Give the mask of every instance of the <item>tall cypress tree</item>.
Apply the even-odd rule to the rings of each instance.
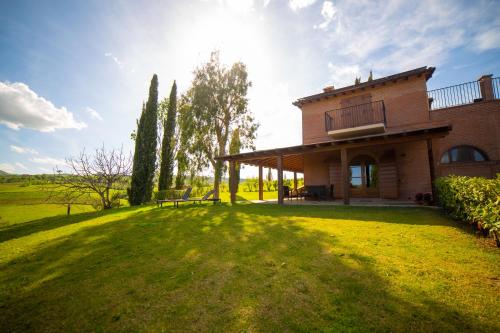
[[[144,196],[144,182],[142,181],[144,172],[143,168],[144,154],[144,150],[142,146],[143,140],[143,134],[145,111],[145,105],[143,102],[142,110],[140,118],[137,122],[137,129],[135,135],[135,147],[133,161],[133,165],[131,181],[131,186],[128,192],[129,202],[132,206],[141,204]]]
[[[156,164],[157,129],[158,107],[158,79],[155,73],[151,81],[148,100],[143,109],[137,130],[133,169],[132,173],[131,186],[129,194],[129,201],[131,205],[138,205],[151,200],[153,188],[153,182]]]
[[[162,143],[161,165],[158,188],[161,190],[169,189],[172,185],[173,179],[174,158],[175,142],[174,138],[176,125],[177,101],[177,89],[175,79],[170,92],[168,110],[166,120],[164,124],[164,131]]]

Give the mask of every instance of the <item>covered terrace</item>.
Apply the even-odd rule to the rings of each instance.
[[[429,156],[429,162],[432,181],[434,178],[434,166],[432,148],[432,139],[442,137],[448,134],[451,129],[451,125],[443,125],[409,130],[388,132],[381,134],[370,135],[353,138],[337,140],[280,148],[256,151],[217,157],[217,159],[228,161],[230,165],[229,170],[230,174],[234,174],[236,169],[236,163],[257,166],[259,171],[258,183],[259,193],[259,200],[263,200],[263,167],[272,168],[277,169],[278,193],[278,204],[284,205],[283,176],[283,171],[294,172],[294,187],[296,190],[297,184],[297,173],[304,173],[304,158],[308,154],[330,151],[340,151],[341,163],[341,173],[343,197],[343,203],[347,205],[350,203],[350,189],[349,162],[347,157],[347,153],[349,149],[379,145],[403,143],[412,141],[425,140],[427,144]],[[236,184],[234,181],[229,185],[231,196],[231,203],[236,202]],[[307,176],[304,174],[304,179],[307,183]],[[235,176],[230,178],[234,180]]]

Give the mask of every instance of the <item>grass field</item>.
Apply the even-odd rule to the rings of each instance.
[[[47,199],[49,194],[47,191],[47,186],[36,185],[26,186],[20,186],[22,184],[12,183],[10,184],[0,184],[0,228],[14,224],[21,223],[52,216],[63,215],[67,214],[67,206],[59,203],[50,203]],[[90,205],[73,204],[70,211],[74,214],[85,212],[92,212],[96,210]]]
[[[47,201],[48,194],[47,190],[47,186],[36,185],[26,186],[16,183],[9,183],[7,184],[0,184],[0,227],[18,223],[31,221],[37,219],[61,215],[65,215],[67,211],[67,206],[63,204],[51,203]],[[91,212],[96,210],[91,205],[85,204],[71,204],[71,213],[76,214],[84,212]],[[246,192],[242,190],[237,194],[237,201],[243,201],[258,200],[258,192]],[[264,192],[264,199],[277,199],[277,192]],[[220,197],[223,202],[230,202],[230,197],[229,192],[222,192]],[[120,200],[122,206],[128,206],[127,200]]]
[[[242,204],[234,206],[185,204],[178,208],[121,208],[102,213],[84,213],[68,217],[58,216],[0,227],[0,322],[5,332],[140,331],[263,331],[400,332],[496,332],[500,331],[499,312],[500,280],[499,252],[464,231],[438,211],[422,208],[313,207]]]

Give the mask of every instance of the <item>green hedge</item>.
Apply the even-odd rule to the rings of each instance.
[[[487,179],[479,177],[451,176],[439,178],[435,182],[435,187],[437,192],[439,205],[444,208],[447,213],[454,218],[473,224],[477,224],[482,228],[488,230],[493,233],[498,242],[497,236],[500,229],[500,174],[494,179]]]
[[[182,197],[186,190],[185,189],[179,190],[174,189],[170,189],[168,190],[156,191],[153,196],[154,200],[164,200],[168,198],[169,199],[178,199]],[[190,197],[200,197],[204,196],[207,192],[211,190],[213,187],[208,186],[206,187],[193,187],[191,192]]]

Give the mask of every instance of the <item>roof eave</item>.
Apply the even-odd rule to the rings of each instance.
[[[408,77],[415,76],[419,77],[423,74],[425,74],[426,81],[430,79],[435,70],[435,67],[429,67],[425,66],[408,71],[388,76],[371,81],[364,82],[357,85],[353,85],[326,92],[321,93],[300,98],[292,103],[295,106],[300,108],[303,104],[320,101],[322,99],[327,99],[333,97],[335,97],[340,94],[344,94],[347,92],[353,92],[357,90],[369,88],[373,88],[378,85],[384,85],[388,82],[395,82],[401,79],[410,78]]]

